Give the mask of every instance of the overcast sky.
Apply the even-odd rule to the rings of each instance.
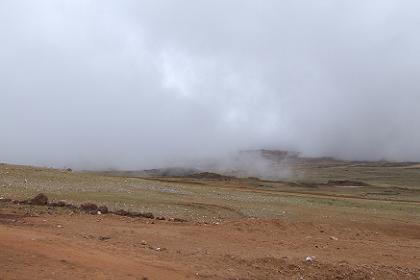
[[[176,160],[215,156],[242,149],[273,148],[296,150],[308,155],[321,155],[355,159],[420,160],[420,2],[395,0],[309,1],[190,0],[110,1],[97,0],[39,1],[1,0],[0,5],[0,161],[57,166],[139,168],[153,167]]]

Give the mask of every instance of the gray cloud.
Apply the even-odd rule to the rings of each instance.
[[[420,160],[420,84],[420,38],[418,34],[420,5],[413,1],[242,1],[9,1],[0,1],[0,132],[0,161],[58,166],[144,168],[182,160],[221,155],[237,150],[263,147],[295,149],[309,155],[328,155],[356,159],[371,159]]]

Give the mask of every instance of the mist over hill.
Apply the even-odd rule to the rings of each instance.
[[[381,160],[420,161],[420,87],[418,74],[420,65],[420,40],[418,34],[420,2],[395,0],[350,2],[332,1],[315,2],[311,1],[172,1],[18,1],[5,0],[0,3],[0,160],[4,162],[90,169],[144,169],[165,166],[181,166],[207,158],[229,158],[238,151],[264,148],[299,151],[305,156],[328,156],[357,160]]]

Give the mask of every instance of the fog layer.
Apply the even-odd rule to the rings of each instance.
[[[222,156],[238,150],[264,148],[296,150],[311,156],[333,156],[350,159],[420,160],[420,18],[420,3],[415,1],[269,1],[192,1],[93,1],[83,0],[61,1],[33,1],[5,0],[0,3],[0,161],[7,162],[88,168],[149,168],[197,158]]]

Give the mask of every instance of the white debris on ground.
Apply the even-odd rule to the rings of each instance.
[[[306,262],[314,262],[316,258],[315,256],[307,256],[305,259]]]

